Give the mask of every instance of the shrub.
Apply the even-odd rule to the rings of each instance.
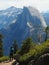
[[[9,58],[8,56],[2,56],[4,57],[0,57],[0,62],[6,61],[10,59]]]
[[[32,42],[32,38],[27,38],[24,42],[23,40],[22,48],[21,46],[20,54],[23,55],[26,53],[28,53],[31,48],[34,48],[35,44]]]
[[[33,49],[29,49],[31,50],[27,53],[26,53],[20,57],[20,60],[19,58],[20,62],[21,62],[25,61],[29,59],[36,59],[40,56],[45,53],[49,53],[49,40],[47,40],[47,41],[39,45],[36,45]]]

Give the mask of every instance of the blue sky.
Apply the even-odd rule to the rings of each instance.
[[[31,6],[37,8],[41,13],[41,11],[45,11],[49,10],[49,0],[0,0],[0,10],[3,9],[5,9],[11,6],[20,7],[18,8],[22,7],[21,8],[24,6]]]

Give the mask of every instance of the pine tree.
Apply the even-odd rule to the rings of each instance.
[[[28,38],[24,41],[23,42],[20,54],[22,54],[23,56],[23,54],[28,52],[30,48],[30,46],[32,42],[32,38]]]
[[[18,46],[16,40],[14,40],[13,46],[14,50],[14,55],[18,49]]]
[[[0,57],[4,56],[3,55],[3,48],[2,39],[3,37],[1,33],[0,35]]]
[[[49,32],[49,26],[47,26],[45,30],[46,34],[45,41],[47,41],[47,39]]]

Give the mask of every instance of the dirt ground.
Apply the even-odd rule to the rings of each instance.
[[[7,61],[0,63],[0,65],[11,65],[15,60],[11,61]]]

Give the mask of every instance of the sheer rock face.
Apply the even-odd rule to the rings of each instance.
[[[47,12],[43,12],[42,14],[45,20],[47,25],[49,26],[49,11],[45,11]]]
[[[1,19],[0,24],[0,33],[3,33],[5,37],[3,43],[4,41],[4,48],[5,52],[4,52],[6,56],[7,54],[8,56],[10,47],[13,43],[13,39],[14,41],[16,39],[20,48],[22,41],[26,39],[27,37],[32,36],[33,40],[34,41],[38,42],[37,38],[38,40],[38,34],[41,33],[42,33],[42,30],[40,29],[45,29],[43,28],[47,27],[46,22],[45,22],[43,17],[39,12],[38,10],[33,7],[24,7],[23,9],[12,7],[5,10],[1,11],[0,12],[0,21]],[[2,20],[2,24],[1,22]],[[41,35],[43,36],[43,34]],[[43,39],[45,38],[41,38]],[[40,33],[38,33],[38,32],[39,32]],[[45,36],[45,35],[44,34],[44,36]],[[8,51],[8,52],[7,53],[7,51]]]

